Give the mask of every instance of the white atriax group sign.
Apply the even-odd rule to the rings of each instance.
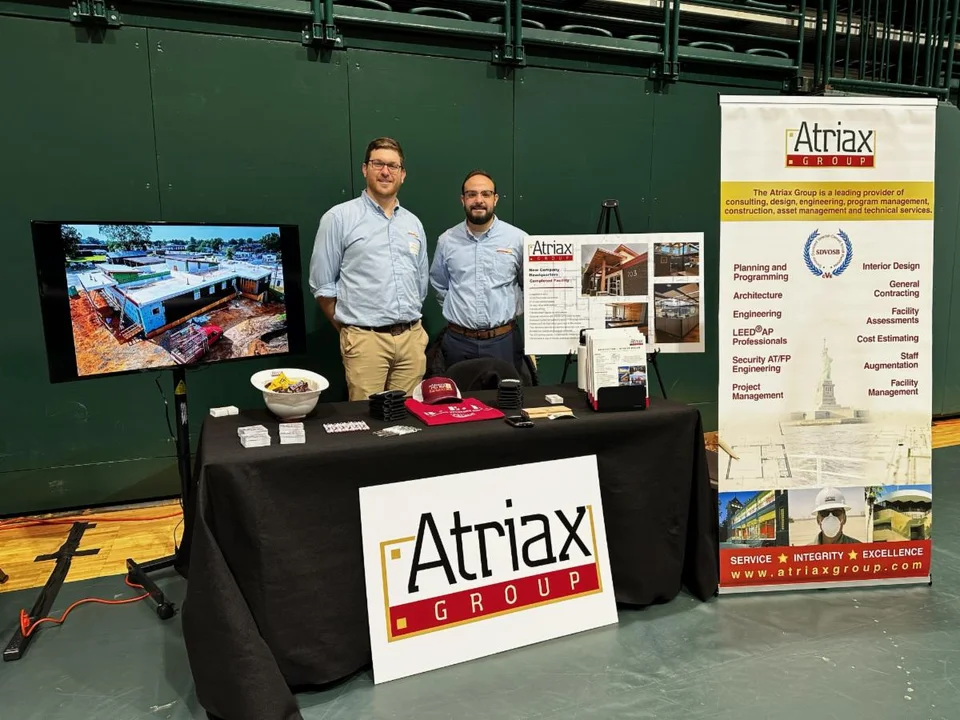
[[[376,684],[617,622],[595,455],[362,488],[360,498],[367,600],[375,680]]]

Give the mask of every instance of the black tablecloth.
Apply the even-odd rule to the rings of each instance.
[[[371,660],[365,599],[358,489],[363,486],[592,454],[597,457],[612,576],[618,602],[643,605],[672,600],[683,586],[703,601],[715,594],[718,584],[716,506],[710,490],[700,412],[681,403],[653,399],[648,410],[600,414],[588,409],[574,386],[525,388],[525,407],[545,405],[544,395],[556,391],[578,415],[578,420],[539,421],[533,429],[516,429],[499,420],[427,428],[412,417],[403,422],[424,427],[420,433],[383,439],[368,433],[326,434],[322,423],[364,418],[374,430],[389,424],[370,419],[364,403],[322,403],[305,423],[306,445],[279,445],[276,420],[264,410],[205,420],[199,448],[187,595],[183,609],[183,632],[199,700],[210,713],[225,720],[298,720],[302,717],[289,686],[320,685],[344,678],[368,665]],[[262,423],[272,430],[273,446],[246,450],[238,442],[237,427]],[[493,393],[478,392],[475,396],[493,405]]]

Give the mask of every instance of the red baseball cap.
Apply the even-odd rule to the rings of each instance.
[[[455,383],[448,378],[440,377],[435,377],[423,381],[415,388],[412,394],[412,398],[417,401],[426,404],[435,404],[443,402],[459,402],[462,398],[460,392]]]

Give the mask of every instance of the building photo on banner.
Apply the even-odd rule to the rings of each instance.
[[[835,97],[784,98],[722,97],[721,104],[721,223],[719,326],[719,438],[730,450],[719,464],[720,592],[930,582],[932,502],[932,285],[936,100]]]
[[[524,270],[524,338],[527,353],[543,355],[564,355],[577,352],[583,329],[632,328],[644,336],[650,352],[704,352],[702,251],[703,233],[652,233],[647,234],[619,234],[531,236],[526,239]]]
[[[609,562],[596,456],[586,456],[360,488],[360,502],[365,580],[375,683],[382,683],[539,642],[617,623],[618,619]]]

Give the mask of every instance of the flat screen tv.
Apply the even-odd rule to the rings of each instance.
[[[31,224],[50,376],[53,383],[118,374],[162,370],[305,351],[305,334],[298,227],[291,225],[263,225],[36,221]]]

